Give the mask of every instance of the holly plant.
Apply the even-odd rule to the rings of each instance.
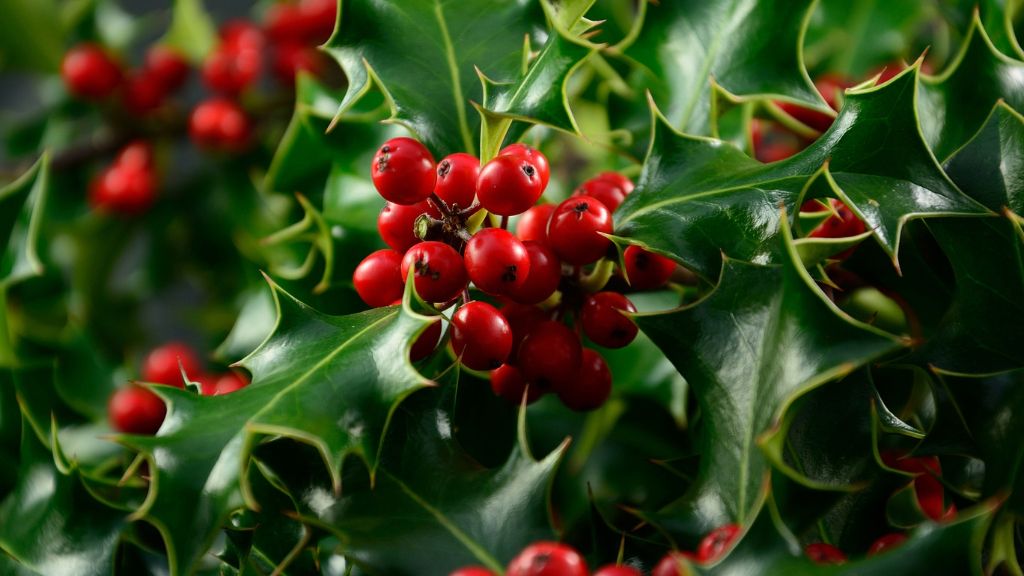
[[[154,2],[6,0],[0,24],[0,311],[0,574],[56,576],[141,575],[449,576],[930,575],[1024,576],[1024,55],[1024,4],[1016,0],[260,0]]]

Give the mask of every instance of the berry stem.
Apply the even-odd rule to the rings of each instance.
[[[432,193],[429,200],[441,213],[445,219],[449,219],[456,215],[444,200],[439,197],[436,193]]]
[[[506,214],[501,217],[500,228],[507,231],[508,227],[509,218]]]

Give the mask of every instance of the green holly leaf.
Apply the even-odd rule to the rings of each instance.
[[[823,296],[798,259],[785,220],[781,220],[785,241],[785,258],[777,267],[749,264],[726,258],[718,287],[702,301],[667,314],[635,316],[638,326],[663,350],[694,390],[706,423],[700,443],[702,457],[699,481],[683,499],[658,513],[658,520],[688,515],[706,528],[728,521],[744,522],[756,515],[759,494],[770,467],[760,447],[765,433],[777,426],[787,409],[798,397],[828,381],[851,373],[855,368],[900,348],[899,340],[847,316]]]
[[[90,491],[77,467],[65,461],[55,440],[51,439],[55,446],[53,455],[27,423],[22,429],[21,451],[22,459],[18,485],[0,506],[0,548],[26,567],[40,574],[59,576],[85,576],[110,574],[113,569],[114,552],[126,523],[126,513],[106,506]]]
[[[916,83],[916,69],[910,69],[881,87],[848,93],[842,111],[830,130],[805,150],[790,159],[766,165],[752,159],[733,146],[714,140],[683,135],[674,131],[656,109],[654,113],[652,142],[636,191],[628,197],[616,213],[617,236],[670,255],[706,279],[717,276],[722,254],[734,259],[756,262],[778,261],[779,205],[793,213],[803,190],[808,189],[824,176],[830,189],[864,220],[876,239],[896,263],[902,229],[910,219],[955,214],[984,214],[989,212],[958,190],[943,172],[922,139],[915,120],[913,87]]]
[[[923,76],[917,90],[921,129],[929,145],[939,159],[944,160],[969,140],[985,123],[990,111],[1000,98],[1016,110],[1024,109],[1024,93],[1019,86],[1019,78],[1024,72],[1024,63],[1004,55],[995,49],[976,13],[972,21],[962,48],[953,63],[938,77]]]
[[[984,125],[965,146],[957,151],[945,164],[946,173],[963,191],[995,212],[1002,212],[1007,209],[1018,215],[1024,215],[1024,181],[1020,176],[1024,168],[1024,117],[1001,101],[992,110]]]
[[[381,444],[396,406],[411,392],[430,385],[403,357],[415,334],[423,329],[431,320],[396,307],[376,309],[349,316],[329,316],[317,313],[272,284],[279,317],[273,332],[257,350],[238,364],[252,373],[252,385],[226,396],[199,397],[190,391],[158,386],[154,388],[170,405],[164,424],[155,437],[123,437],[123,442],[144,452],[155,475],[148,499],[135,515],[157,526],[165,540],[172,573],[190,572],[212,542],[218,528],[233,510],[243,507],[243,495],[248,496],[250,507],[259,506],[245,490],[249,456],[259,436],[283,436],[313,445],[326,465],[334,491],[340,490],[342,462],[349,453],[363,460],[372,473],[377,468]],[[183,507],[181,502],[194,502],[194,506]]]
[[[767,97],[800,103],[824,110],[829,110],[811,84],[804,70],[801,49],[805,28],[816,3],[812,0],[785,1],[779,0],[744,0],[737,2],[694,0],[681,0],[647,6],[642,27],[636,40],[625,52],[625,56],[640,65],[633,87],[646,87],[665,112],[668,124],[680,131],[692,134],[709,134],[713,120],[713,89],[717,87],[738,99]]]
[[[215,24],[203,6],[203,0],[174,0],[171,18],[171,26],[161,41],[182,54],[193,64],[200,64],[213,49],[218,41]]]
[[[10,70],[53,72],[58,71],[63,55],[65,37],[56,3],[51,0],[13,0],[5,4],[5,16],[0,23],[0,67]]]
[[[6,290],[11,284],[42,273],[43,266],[37,253],[39,231],[48,193],[49,180],[48,161],[45,156],[37,162],[24,174],[15,181],[0,189],[0,290]]]

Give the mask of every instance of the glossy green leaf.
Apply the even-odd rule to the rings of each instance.
[[[757,496],[768,472],[768,463],[759,446],[763,434],[776,426],[790,404],[798,397],[825,382],[852,372],[855,368],[900,347],[896,339],[846,316],[822,295],[798,260],[790,239],[781,266],[750,265],[726,258],[719,285],[706,299],[670,314],[636,316],[639,327],[658,344],[693,388],[705,419],[701,442],[702,459],[699,482],[682,501],[659,513],[660,518],[692,513],[710,527],[729,520],[743,522],[756,514]]]
[[[992,111],[984,126],[966,145],[955,153],[945,164],[946,171],[963,191],[997,213],[1007,209],[1018,215],[1024,214],[1024,134],[1024,117],[1001,101]]]
[[[43,266],[37,253],[38,236],[48,193],[49,173],[45,156],[16,181],[0,189],[0,290],[6,290],[8,285],[41,273]]]
[[[681,0],[647,6],[643,26],[637,39],[624,54],[640,65],[639,86],[647,87],[666,114],[667,122],[678,130],[692,134],[708,134],[713,120],[712,89],[713,84],[738,97],[756,97],[767,96],[804,103],[825,110],[824,104],[807,77],[802,63],[801,46],[808,19],[816,2],[812,0],[785,1],[777,0],[706,1],[701,0]]]
[[[828,131],[806,150],[787,160],[766,165],[749,158],[739,150],[720,141],[680,135],[671,129],[660,114],[655,113],[653,141],[635,192],[629,196],[616,213],[616,235],[673,256],[704,278],[716,277],[723,254],[734,259],[765,263],[779,260],[779,205],[793,213],[799,195],[822,171],[833,191],[862,218],[895,262],[902,230],[909,219],[954,214],[982,214],[988,211],[958,190],[941,170],[922,139],[915,120],[914,103],[915,68],[880,87],[849,93],[839,117]]]
[[[1024,109],[1024,62],[1012,59],[996,50],[976,15],[971,22],[964,45],[954,62],[938,77],[923,77],[917,89],[918,94],[921,128],[926,140],[939,159],[945,159],[969,140],[983,125],[992,107],[1001,99],[1016,110]]]
[[[156,471],[149,497],[137,515],[158,527],[165,540],[173,573],[189,572],[210,545],[219,525],[242,504],[249,456],[258,436],[284,436],[314,445],[326,466],[335,491],[340,489],[342,460],[352,453],[376,469],[380,447],[395,407],[407,395],[430,384],[407,363],[395,356],[408,347],[414,334],[424,328],[429,320],[394,307],[377,309],[350,316],[333,317],[317,313],[273,285],[278,317],[274,331],[257,350],[239,363],[253,375],[252,385],[226,396],[200,397],[189,391],[157,386],[156,390],[169,404],[168,416],[156,437],[125,437],[124,442],[143,451]],[[197,506],[181,507],[181,501],[195,502]],[[249,506],[258,505],[249,493]]]
[[[174,0],[170,28],[161,41],[186,56],[188,60],[195,64],[201,63],[215,46],[217,42],[217,33],[214,22],[203,6],[203,0]]]

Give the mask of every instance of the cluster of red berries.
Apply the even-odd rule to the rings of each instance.
[[[511,561],[505,572],[505,576],[590,576],[586,562],[578,552],[569,546],[554,542],[537,542],[527,547]],[[637,568],[624,565],[607,565],[594,572],[592,576],[643,576]],[[496,576],[495,572],[482,567],[465,567],[452,572],[449,576]]]
[[[940,479],[942,472],[941,463],[937,457],[909,457],[902,453],[894,451],[882,451],[881,456],[882,460],[888,467],[914,475],[912,483],[916,499],[921,510],[927,517],[936,522],[947,521],[955,518],[957,511],[955,503],[950,503],[947,507],[944,488]]]
[[[169,95],[181,88],[187,78],[188,65],[182,56],[168,47],[156,45],[147,50],[142,68],[134,70],[125,69],[118,60],[100,46],[93,43],[84,43],[74,47],[65,54],[61,69],[63,79],[69,91],[76,97],[91,101],[105,101],[114,99],[122,105],[123,109],[135,116],[143,116],[160,107]]]
[[[606,362],[596,350],[582,347],[581,334],[598,346],[615,349],[628,345],[637,335],[637,326],[624,314],[637,311],[627,297],[617,291],[601,291],[604,281],[587,286],[585,270],[596,274],[607,257],[609,266],[618,256],[606,235],[613,230],[612,213],[633,189],[632,181],[616,173],[603,173],[583,184],[570,198],[557,205],[538,203],[549,181],[549,162],[541,152],[523,144],[511,144],[483,166],[475,156],[456,152],[437,163],[422,143],[410,138],[394,138],[379,148],[371,164],[373,184],[387,202],[378,219],[378,231],[389,248],[369,254],[355,270],[353,280],[357,293],[369,306],[386,306],[400,302],[409,274],[419,298],[444,310],[459,303],[451,318],[450,347],[463,366],[477,371],[490,370],[495,393],[517,404],[529,388],[528,403],[552,391],[572,410],[592,410],[603,404],[611,390],[612,377]],[[624,254],[625,274],[633,289],[654,289],[668,282],[676,266],[672,260],[631,246]],[[413,345],[412,360],[427,356],[436,346],[442,330],[439,320]],[[471,233],[467,226],[481,208],[501,218]],[[501,304],[500,310],[490,303],[470,298],[469,283]],[[514,234],[508,230],[508,217],[520,216]]]
[[[146,142],[139,140],[129,144],[120,150],[113,163],[96,175],[90,184],[89,195],[90,204],[99,211],[131,216],[144,213],[155,200],[157,183],[152,147]]]
[[[182,343],[172,342],[152,350],[144,360],[141,371],[141,381],[185,388],[182,371],[189,380],[200,384],[200,393],[207,396],[228,394],[248,385],[248,380],[242,375],[233,371],[217,374],[205,372],[202,364],[194,350]],[[161,399],[149,389],[134,384],[130,384],[114,392],[108,403],[108,414],[111,425],[115,430],[125,433],[151,435],[158,431],[166,414],[166,407]]]

